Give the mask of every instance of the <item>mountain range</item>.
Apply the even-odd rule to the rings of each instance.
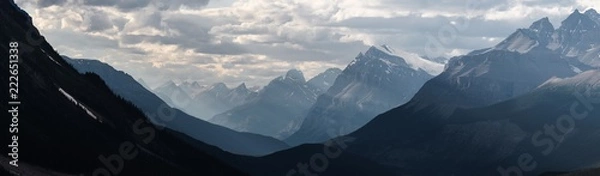
[[[249,102],[217,115],[210,119],[211,122],[239,131],[248,132],[270,136],[280,139],[284,139],[290,135],[298,129],[311,105],[315,103],[317,97],[327,90],[333,83],[342,70],[333,68],[321,73],[307,81],[301,71],[294,69],[289,71],[284,75],[273,80],[259,92],[257,96]]]
[[[522,45],[535,36],[547,36],[540,26],[548,26],[543,18],[527,29],[520,29],[495,47],[474,51],[466,55],[451,58],[443,72],[426,83],[408,103],[381,114],[356,131],[320,144],[303,145],[264,157],[264,163],[279,163],[279,167],[270,165],[270,173],[263,172],[259,169],[244,169],[255,175],[274,175],[300,171],[302,161],[315,162],[310,158],[324,152],[342,151],[345,158],[327,157],[328,168],[324,170],[314,166],[304,170],[318,175],[336,175],[343,173],[385,172],[384,175],[537,175],[549,173],[562,173],[598,167],[600,162],[600,154],[595,148],[599,145],[600,123],[600,72],[594,65],[555,48],[572,48],[574,40],[551,41],[557,45],[550,48],[541,44]],[[573,29],[572,34],[584,33],[589,29],[576,26],[596,26],[592,20],[583,20],[572,17],[589,18],[577,11],[564,21],[559,29]],[[358,160],[369,165],[358,169],[351,160]],[[543,40],[536,39],[532,41],[543,44]],[[247,167],[261,167],[256,164]],[[573,50],[584,51],[581,47]],[[522,31],[532,31],[527,35]],[[561,36],[553,32],[552,36]]]
[[[196,82],[184,82],[178,85],[172,81],[169,81],[154,89],[153,92],[166,102],[170,102],[169,105],[182,110],[191,115],[204,120],[208,120],[215,115],[219,114],[235,107],[246,103],[257,95],[257,93],[248,89],[244,83],[232,89],[223,83],[217,83],[210,86],[203,86]],[[180,101],[172,101],[175,99]]]
[[[407,102],[421,87],[425,82],[443,71],[444,65],[424,59],[415,54],[397,50],[386,45],[382,46],[373,46],[364,53],[360,53],[341,73],[328,91],[318,97],[316,103],[312,106],[299,130],[291,136],[285,140],[288,144],[295,145],[306,143],[322,142],[331,138],[347,134],[356,130],[364,125],[377,115]]]
[[[169,82],[151,91],[139,80],[100,61],[76,59],[60,56],[33,25],[31,17],[11,0],[0,2],[0,42],[13,44],[0,46],[0,55],[9,56],[11,47],[18,43],[19,94],[12,97],[3,96],[3,102],[20,101],[12,104],[2,103],[0,109],[13,111],[19,107],[18,132],[19,168],[9,165],[10,156],[0,155],[0,174],[7,175],[311,175],[595,175],[600,167],[600,77],[599,55],[600,15],[593,8],[583,13],[576,10],[555,28],[548,18],[539,19],[527,28],[519,29],[495,46],[473,51],[467,54],[450,58],[447,62],[437,62],[387,46],[372,46],[364,53],[360,53],[344,70],[330,69],[307,81],[301,71],[294,69],[275,79],[259,91],[251,91],[243,84],[232,89],[223,84],[205,86],[191,82],[175,83]],[[178,109],[195,101],[226,104],[231,108],[210,117],[203,113],[200,118]],[[7,72],[15,69],[12,62],[0,62],[0,71]],[[13,78],[0,77],[0,82],[7,85]],[[4,153],[16,152],[8,146],[0,149]],[[10,133],[4,133],[5,139],[13,138]],[[291,148],[275,137],[295,146]]]
[[[226,164],[221,160],[209,155],[207,151],[200,150],[181,139],[185,134],[155,125],[136,106],[113,93],[98,75],[90,73],[81,74],[76,70],[58,54],[33,25],[31,17],[11,1],[0,1],[0,41],[5,44],[0,46],[0,55],[9,56],[9,43],[17,42],[19,51],[18,70],[18,84],[19,94],[15,98],[19,100],[18,139],[18,167],[10,166],[8,153],[15,152],[12,148],[4,147],[0,149],[4,153],[1,157],[2,174],[19,175],[184,175],[246,175],[245,173]],[[0,65],[0,72],[9,73],[9,62],[5,59]],[[199,141],[195,144],[218,152],[218,149]],[[2,103],[0,108],[6,111],[15,106]],[[5,85],[9,84],[8,76],[2,76],[0,80]],[[4,139],[14,138],[6,131],[3,135]],[[8,96],[2,96],[1,101],[9,102]]]
[[[106,83],[109,88],[118,95],[133,103],[148,115],[164,113],[174,120],[164,123],[164,126],[188,135],[193,138],[221,148],[226,151],[238,154],[247,155],[263,155],[287,148],[287,145],[275,139],[264,136],[248,133],[241,133],[216,125],[210,123],[189,115],[177,109],[172,108],[166,105],[162,100],[145,88],[129,75],[121,71],[115,69],[109,65],[96,60],[78,59],[63,58],[81,73],[93,73],[99,75]]]

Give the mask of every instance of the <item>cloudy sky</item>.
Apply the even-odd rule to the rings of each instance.
[[[387,44],[395,48],[429,56],[456,56],[472,50],[493,46],[518,28],[528,27],[533,21],[547,16],[557,28],[563,19],[576,9],[600,8],[596,0],[370,0],[182,0],[14,0],[33,17],[35,24],[59,53],[73,57],[96,59],[103,61],[138,78],[142,78],[152,86],[158,86],[167,80],[184,81],[197,81],[203,84],[225,82],[231,87],[244,82],[251,86],[261,86],[290,69],[295,68],[302,70],[308,78],[331,67],[344,68],[359,52],[363,52],[371,45]]]

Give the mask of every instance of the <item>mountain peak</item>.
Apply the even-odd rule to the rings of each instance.
[[[553,32],[555,28],[554,27],[551,22],[550,22],[548,17],[545,17],[533,23],[529,28],[530,29],[536,32]]]
[[[584,15],[577,9],[567,17],[564,21],[571,21],[578,20]]]
[[[242,83],[234,89],[238,90],[248,90],[246,84],[245,83]]]
[[[301,82],[303,83],[306,82],[305,78],[302,72],[303,71],[301,71],[297,69],[292,69],[288,71],[285,76],[284,79],[288,79]]]
[[[341,69],[337,68],[329,68],[324,72],[327,73],[340,73],[343,71]]]
[[[387,52],[391,53],[395,53],[395,50],[388,45],[387,44],[383,44],[382,46],[381,44],[381,48],[385,49]]]
[[[212,85],[210,89],[211,90],[226,90],[230,89],[225,85],[227,84],[221,83],[216,83]]]
[[[577,22],[582,21],[580,20],[584,17],[586,17],[577,9],[572,13],[562,22],[564,26],[564,23],[573,22]]]
[[[571,33],[575,31],[581,32],[583,31],[587,31],[595,29],[599,24],[594,20],[598,20],[596,19],[592,19],[595,18],[589,15],[585,15],[576,10],[563,21],[562,21],[560,29]],[[587,14],[592,14],[591,12]],[[596,17],[596,18],[600,18],[600,17]]]
[[[176,83],[174,81],[170,80],[168,80],[168,81],[164,83],[160,86],[158,86],[163,88],[166,87],[177,87]]]
[[[584,14],[589,15],[598,14],[596,10],[592,8],[590,9],[587,10],[587,12],[586,10]]]
[[[200,88],[204,86],[201,85],[199,85],[201,84],[196,81],[195,80],[192,84],[193,87]]]
[[[417,54],[408,52],[401,50],[396,50],[387,45],[382,45],[380,46],[371,46],[365,55],[382,60],[384,62],[388,65],[399,62],[394,59],[390,60],[385,58],[397,58],[403,61],[411,68],[415,70],[419,70],[420,69],[426,72],[431,75],[437,75],[442,72],[444,67],[443,64],[437,63],[423,58]],[[392,57],[382,57],[386,55],[390,56]]]
[[[600,25],[600,14],[598,14],[598,12],[594,9],[588,9],[584,14],[593,20]]]
[[[378,46],[374,45],[369,48],[365,54],[369,55],[370,53],[372,54],[374,52],[381,52],[390,55],[394,55],[394,54],[396,51],[391,47],[388,45],[384,44],[380,46]]]

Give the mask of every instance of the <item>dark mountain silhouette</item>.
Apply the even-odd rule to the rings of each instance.
[[[98,75],[92,74],[80,74],[66,62],[55,51],[44,39],[33,25],[29,16],[11,1],[0,1],[0,26],[1,56],[8,56],[8,42],[19,42],[19,99],[22,103],[19,107],[19,164],[24,167],[15,168],[8,166],[8,162],[2,162],[2,172],[20,175],[37,175],[41,173],[52,175],[77,175],[81,174],[90,175],[99,168],[106,168],[105,173],[110,171],[124,175],[244,175],[244,174],[180,139],[179,133],[168,129],[159,130],[133,105],[111,92]],[[138,152],[130,160],[124,159],[120,165],[117,159],[121,145]],[[0,71],[8,73],[8,57],[3,57]],[[107,157],[115,167],[106,167],[101,161],[103,157]],[[0,82],[8,86],[8,76],[1,76]],[[7,104],[1,103],[0,108],[7,113]],[[10,153],[6,146],[1,148],[2,153]],[[8,102],[7,96],[3,96],[2,102]],[[208,148],[215,148],[205,144],[201,144]],[[6,131],[3,138],[8,139]],[[6,161],[4,154],[1,160]],[[7,126],[7,118],[3,124]]]
[[[109,65],[96,60],[72,59],[66,57],[66,61],[72,64],[79,72],[84,73],[89,72],[97,74],[105,81],[110,89],[118,95],[134,104],[147,114],[158,114],[162,112],[166,112],[173,113],[171,121],[163,122],[168,128],[184,133],[196,139],[221,148],[226,151],[238,154],[247,155],[264,155],[288,148],[286,144],[276,139],[249,133],[243,133],[234,131],[199,119],[177,109],[170,108],[158,97],[146,89],[131,76],[121,71],[115,69]]]
[[[509,169],[527,175],[537,175],[548,172],[567,172],[597,166],[600,161],[600,151],[594,149],[600,146],[600,83],[600,72],[587,63],[580,62],[579,58],[570,56],[559,50],[540,45],[544,41],[538,39],[545,37],[552,27],[543,19],[533,24],[529,29],[518,31],[496,47],[472,52],[468,55],[452,58],[443,73],[426,83],[413,99],[407,103],[380,115],[359,130],[343,137],[354,139],[345,150],[344,154],[361,158],[366,162],[374,162],[398,175],[497,175]],[[324,150],[313,145],[306,145],[286,150],[290,153],[318,153]],[[328,169],[327,173],[347,172],[354,169],[350,163],[335,160],[342,170]],[[564,22],[560,29],[566,29],[571,25],[581,26],[581,23]],[[576,27],[572,34],[584,33],[588,28]],[[534,158],[535,166],[519,164],[530,159]],[[565,40],[564,44],[581,43],[574,40]],[[280,152],[267,157],[276,158],[284,154]],[[287,163],[275,159],[274,163]],[[289,163],[288,167],[295,167]],[[547,43],[557,42],[553,40]]]

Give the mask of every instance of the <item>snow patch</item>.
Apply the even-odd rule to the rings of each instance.
[[[100,122],[102,122],[99,118],[84,105],[80,103],[72,96],[61,88],[59,88],[58,91],[62,93],[65,97],[71,101],[76,105],[77,105],[85,111],[86,111],[87,114],[94,119]]]
[[[383,46],[374,46],[374,47],[383,52],[387,54],[392,56],[396,56],[401,58],[413,69],[418,71],[419,69],[424,71],[431,75],[435,76],[438,75],[443,72],[444,68],[443,64],[438,63],[425,59],[421,57],[417,54],[411,53],[404,51],[400,50],[396,50],[386,45],[381,45]],[[388,61],[383,61],[387,64],[391,66],[392,63]]]
[[[48,58],[58,65],[61,66],[62,66],[60,63],[55,60],[52,56],[48,55],[44,49],[41,49],[42,52],[47,56],[48,56]]]
[[[578,73],[582,73],[582,70],[577,67],[576,67],[572,65],[571,66],[571,67],[574,72],[580,74]]]
[[[593,87],[600,87],[600,70],[592,70],[584,72],[583,72],[575,76],[568,78],[562,78],[564,79],[554,77],[550,79],[541,85],[540,84],[539,88],[546,87],[568,86],[576,86],[585,85]]]
[[[497,49],[505,49],[509,51],[512,51],[522,53],[526,53],[538,46],[539,46],[539,42],[524,34],[523,31],[518,31],[517,33],[512,35],[512,36],[495,47]]]

